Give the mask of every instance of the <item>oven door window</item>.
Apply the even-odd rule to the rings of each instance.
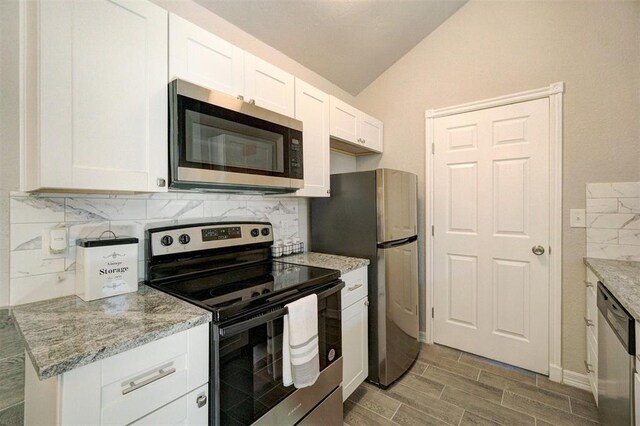
[[[297,389],[292,385],[285,388],[282,379],[282,348],[283,316],[219,340],[219,413],[220,424],[251,424],[277,405]],[[319,301],[319,358],[321,371],[341,355],[341,346],[339,304],[340,292]]]

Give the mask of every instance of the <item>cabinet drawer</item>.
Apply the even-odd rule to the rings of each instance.
[[[588,332],[592,334],[593,339],[597,342],[598,313],[595,293],[589,288],[586,291],[586,300],[585,321],[585,325]]]
[[[204,325],[173,335],[103,360],[102,367],[101,408],[103,424],[125,424],[140,418],[154,410],[184,395],[198,386],[205,384],[208,380],[206,359],[202,361],[202,353],[207,354],[208,325]]]
[[[156,411],[132,423],[134,425],[206,425],[208,421],[209,402],[208,399],[208,385],[204,385],[199,388],[162,407]]]
[[[345,284],[345,287],[343,288],[341,293],[342,309],[344,309],[366,296],[368,291],[367,272],[367,267],[363,267],[356,270],[348,272],[341,277]]]

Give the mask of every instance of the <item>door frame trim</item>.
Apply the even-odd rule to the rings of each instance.
[[[427,185],[425,217],[427,226],[425,242],[426,258],[426,285],[428,289],[426,293],[426,331],[423,337],[426,342],[433,343],[433,322],[431,316],[433,305],[433,241],[431,231],[433,224],[433,215],[434,173],[433,166],[434,120],[437,118],[533,100],[547,98],[549,102],[550,207],[549,290],[549,379],[560,383],[563,378],[561,337],[562,333],[562,222],[562,163],[563,141],[563,96],[565,88],[564,82],[556,82],[546,87],[459,105],[425,111],[426,159],[426,179]]]

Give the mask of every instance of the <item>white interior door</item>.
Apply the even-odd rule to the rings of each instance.
[[[434,341],[449,346],[545,374],[548,373],[549,250],[550,228],[549,151],[549,102],[547,98],[438,118],[434,119],[434,228],[433,249]],[[542,246],[544,253],[537,255],[532,251],[534,246]]]

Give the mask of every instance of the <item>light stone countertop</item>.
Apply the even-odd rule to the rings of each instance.
[[[584,262],[594,273],[598,278],[622,305],[636,320],[640,320],[640,262],[636,261],[629,261],[613,260],[585,257]]]
[[[288,263],[338,270],[343,274],[360,268],[369,265],[370,261],[368,259],[364,259],[337,255],[312,252],[306,252],[298,254],[280,257],[273,260]]]
[[[12,315],[17,326],[25,341],[26,350],[40,379],[46,379],[74,369],[211,321],[211,313],[170,295],[141,284],[137,292],[86,302],[76,296],[69,296],[12,307]]]

